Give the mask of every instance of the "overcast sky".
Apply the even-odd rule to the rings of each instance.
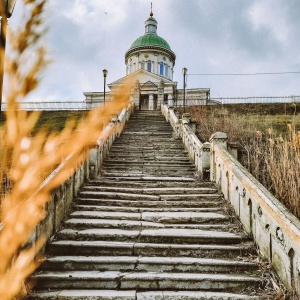
[[[191,75],[195,74],[210,74],[300,72],[300,0],[152,0],[154,16],[158,22],[158,34],[168,42],[177,56],[175,65],[174,80],[178,82],[178,87],[182,88],[182,67],[188,68],[187,88],[210,88],[212,97],[263,96],[300,95],[300,74],[228,76]],[[144,22],[149,17],[151,0],[49,0],[47,11],[47,22],[50,28],[45,40],[53,62],[44,73],[41,85],[29,98],[33,101],[80,101],[84,99],[83,92],[103,91],[103,80],[102,69],[108,69],[107,82],[112,82],[126,75],[125,54],[135,39],[144,34]],[[18,24],[21,13],[21,5],[17,2],[14,14],[10,20],[10,27]]]

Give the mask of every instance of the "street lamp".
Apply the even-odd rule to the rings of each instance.
[[[103,69],[104,84],[104,107],[105,105],[105,100],[106,92],[105,94],[106,83],[106,79],[108,72],[106,69]]]
[[[184,91],[183,96],[183,102],[184,114],[185,112],[185,104],[186,98],[185,100],[186,95],[185,91],[186,87],[186,80],[187,68],[184,67],[182,70],[183,76],[183,87]]]
[[[6,42],[7,23],[7,19],[10,18],[13,12],[15,6],[16,0],[0,0],[0,10],[1,22],[0,43],[0,119],[1,117],[2,98],[3,88],[4,67],[5,50]]]

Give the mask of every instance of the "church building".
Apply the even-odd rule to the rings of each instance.
[[[173,80],[173,76],[176,58],[175,54],[166,40],[161,37],[157,34],[157,27],[158,23],[153,16],[152,7],[150,16],[145,22],[145,33],[133,42],[125,54],[126,76],[108,84],[110,91],[105,93],[105,101],[113,100],[114,95],[122,84],[129,81],[133,83],[131,90],[131,96],[139,110],[155,110],[160,109],[161,104],[167,103],[171,106],[182,106],[184,89],[177,89],[177,82]],[[195,104],[202,105],[208,104],[210,100],[210,89],[206,88],[199,88],[197,89],[185,89],[186,97],[185,105],[191,105]],[[104,102],[104,92],[84,92],[87,109],[91,108]]]

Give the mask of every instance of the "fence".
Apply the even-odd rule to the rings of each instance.
[[[190,98],[187,96],[185,104],[187,106],[196,105],[219,104],[236,104],[259,103],[291,103],[300,102],[300,96],[283,96],[261,97],[231,97],[225,98],[223,97],[206,99],[208,98]],[[25,110],[32,111],[48,111],[71,110],[88,110],[99,107],[102,103],[92,102],[85,102],[73,101],[71,102],[24,102],[20,103],[20,107]],[[183,99],[174,100],[174,106],[183,106]],[[7,109],[7,105],[4,101],[2,104],[2,111],[5,111]]]
[[[300,102],[300,96],[272,96],[268,97],[230,97],[226,98],[222,97],[218,98],[211,98],[210,100],[217,102],[221,104],[241,104],[254,103],[252,104],[259,103],[291,103]]]
[[[73,111],[80,110],[78,111],[85,110],[90,110],[90,109],[99,107],[102,104],[98,103],[90,103],[75,101],[71,102],[24,102],[20,103],[20,107],[25,110],[32,111],[52,111],[71,110],[75,110]],[[2,103],[2,111],[8,110],[7,109],[7,105],[6,103]]]

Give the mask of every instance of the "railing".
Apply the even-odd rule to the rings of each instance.
[[[20,105],[21,109],[31,111],[50,111],[71,110],[80,110],[78,111],[85,110],[90,110],[98,107],[102,104],[98,103],[93,103],[79,102],[74,101],[72,102],[21,102]],[[7,103],[3,102],[5,103],[2,103],[2,111],[6,111],[7,109]]]
[[[259,103],[293,103],[300,102],[300,96],[285,96],[263,97],[234,97],[207,98],[190,98],[187,96],[185,103],[186,106],[198,105],[217,104],[236,104]],[[67,102],[41,102],[21,102],[20,105],[21,109],[32,111],[48,111],[71,110],[90,110],[98,107],[103,104],[96,102],[75,101]],[[174,106],[179,107],[183,107],[183,99],[179,99],[175,100],[172,100]],[[5,111],[7,108],[7,103],[3,102],[2,105],[2,111]]]
[[[209,100],[215,101],[222,104],[241,104],[254,103],[252,104],[259,103],[293,103],[300,102],[300,96],[273,96],[269,97],[230,97],[226,98],[222,97],[218,98],[212,98]]]
[[[261,184],[242,166],[230,152],[236,155],[233,149],[228,149],[227,139],[227,135],[221,132],[215,133],[212,137],[209,143],[202,144],[197,138],[188,124],[190,121],[184,118],[180,119],[174,114],[174,111],[167,106],[163,104],[162,112],[166,119],[172,126],[174,130],[174,135],[178,138],[182,138],[190,157],[194,162],[202,180],[209,171],[211,181],[216,182],[218,187],[224,195],[224,198],[230,202],[244,227],[247,232],[252,235],[259,251],[273,266],[285,286],[291,289],[300,295],[300,221],[288,211],[286,207],[282,204]]]

